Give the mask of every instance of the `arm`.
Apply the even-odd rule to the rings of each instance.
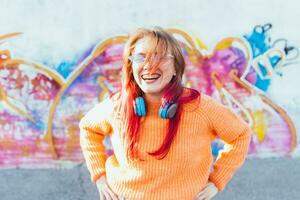
[[[80,130],[80,143],[86,163],[89,171],[91,175],[91,180],[95,183],[101,176],[105,174],[105,163],[107,158],[103,141],[106,135],[112,132],[112,128],[108,120],[107,121],[107,116],[109,116],[109,112],[110,106],[107,99],[105,101],[98,104],[91,109],[81,120],[79,124]]]
[[[208,179],[216,185],[219,191],[222,191],[230,180],[236,171],[241,167],[245,160],[248,150],[250,139],[250,128],[243,120],[227,107],[211,99],[207,106],[209,118],[210,125],[215,136],[220,137],[225,143],[224,150],[220,151],[218,156],[213,167],[213,171],[210,175]]]

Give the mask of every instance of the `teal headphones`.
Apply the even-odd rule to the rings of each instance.
[[[159,116],[164,119],[169,119],[174,117],[176,113],[178,105],[177,104],[172,102],[170,103],[167,102],[160,106],[159,112]],[[143,98],[143,97],[140,96],[136,98],[134,102],[134,110],[136,115],[140,117],[142,117],[146,115],[146,107],[145,102]]]

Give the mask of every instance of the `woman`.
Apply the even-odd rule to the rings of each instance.
[[[92,181],[96,183],[101,199],[159,200],[192,199],[211,199],[218,191],[222,191],[233,175],[245,160],[250,138],[250,132],[248,127],[240,118],[227,108],[206,95],[182,86],[181,81],[185,66],[184,59],[179,45],[174,37],[161,28],[139,29],[130,36],[124,51],[124,60],[122,86],[121,91],[109,98],[98,104],[83,117],[80,123],[81,134],[80,139],[83,152]],[[227,143],[229,148],[222,152],[214,163],[210,143],[218,136]],[[103,140],[108,134],[111,138],[114,154],[107,159],[106,155]],[[212,163],[214,168],[210,171]]]

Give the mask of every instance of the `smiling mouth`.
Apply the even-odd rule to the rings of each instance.
[[[158,79],[161,75],[157,74],[150,74],[152,75],[148,74],[147,75],[143,75],[141,76],[143,80],[154,80]]]

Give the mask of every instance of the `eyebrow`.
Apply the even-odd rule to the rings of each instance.
[[[133,54],[138,55],[146,56],[146,53],[144,52],[137,52],[139,53],[133,52]]]

